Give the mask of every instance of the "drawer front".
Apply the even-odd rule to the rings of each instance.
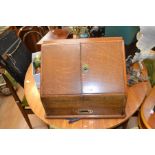
[[[54,117],[67,117],[65,118],[72,117],[92,117],[92,116],[96,117],[100,117],[109,116],[109,117],[113,115],[118,116],[124,115],[125,111],[124,112],[125,107],[126,99],[125,95],[101,95],[103,96],[97,95],[92,95],[94,96],[89,95],[85,95],[83,96],[78,96],[63,98],[55,99],[57,98],[44,99],[43,101],[46,113],[47,116]]]

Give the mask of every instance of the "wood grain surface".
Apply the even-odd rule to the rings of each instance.
[[[61,95],[62,94],[80,94],[81,92],[81,86],[80,71],[81,73],[80,66],[80,48],[79,44],[71,44],[65,45],[65,46],[61,44],[62,45],[43,46],[42,49],[41,65],[42,63],[41,72],[41,83],[40,87],[41,91],[41,96],[43,97],[48,95],[57,94]]]
[[[89,67],[87,72],[83,72],[82,76],[83,88],[83,93],[125,93],[126,89],[126,78],[124,50],[123,48],[124,46],[122,40],[119,41],[114,39],[114,41],[113,42],[109,41],[97,43],[82,43],[81,46],[81,59],[82,65],[80,66],[84,66],[86,63]]]
[[[141,120],[145,127],[146,128],[150,129],[151,128],[155,128],[155,114],[154,109],[155,111],[154,107],[155,109],[155,86],[154,86],[151,91],[150,93],[142,105],[140,112],[140,114]]]
[[[70,118],[74,117],[85,118],[106,118],[125,117],[125,108],[127,92],[126,91],[126,78],[124,42],[121,38],[116,39],[115,37],[111,38],[95,38],[81,39],[75,40],[69,39],[63,43],[61,40],[56,43],[42,45],[41,70],[41,97],[43,105],[44,105],[47,117],[54,118]],[[60,95],[56,97],[55,95]],[[73,95],[75,96],[73,99]]]

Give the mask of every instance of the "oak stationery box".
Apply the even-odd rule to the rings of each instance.
[[[42,45],[41,68],[41,86],[40,88],[41,98],[45,111],[47,118],[72,118],[76,117],[81,118],[120,118],[125,116],[125,108],[127,95],[126,88],[126,76],[124,48],[124,43],[121,37],[117,37],[109,38],[100,38],[78,39],[64,39],[56,40],[46,43]]]

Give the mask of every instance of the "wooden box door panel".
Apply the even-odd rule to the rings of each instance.
[[[126,82],[125,73],[125,65],[124,60],[125,62],[123,42],[121,41],[114,41],[116,42],[107,41],[105,42],[99,43],[81,43],[81,56],[82,76],[82,90],[84,94],[95,93],[120,93],[124,93],[125,91],[125,80]]]
[[[64,94],[80,94],[81,92],[80,70],[80,45],[79,43],[77,44],[57,44],[49,45],[42,46],[42,62],[41,79],[41,94],[42,98],[45,94],[45,96],[57,94],[59,95]]]

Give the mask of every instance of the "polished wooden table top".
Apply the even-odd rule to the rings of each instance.
[[[154,113],[155,109],[154,110],[155,106],[155,86],[154,86],[151,91],[150,93],[142,105],[140,110],[140,114],[142,122],[145,127],[145,128],[152,129],[150,128],[155,128],[155,111]]]
[[[25,78],[25,82],[24,87],[25,95],[29,105],[35,114],[42,120],[49,125],[54,128],[68,128],[66,129],[74,128],[78,129],[82,128],[91,129],[108,128],[112,128],[116,127],[130,118],[137,110],[140,107],[146,96],[150,90],[150,86],[148,82],[143,82],[135,85],[129,88],[128,89],[128,97],[126,107],[126,117],[122,119],[81,119],[78,121],[71,124],[68,123],[68,120],[64,119],[46,119],[45,116],[45,112],[40,98],[40,94],[36,86],[33,75],[32,74],[32,65],[30,65]]]

